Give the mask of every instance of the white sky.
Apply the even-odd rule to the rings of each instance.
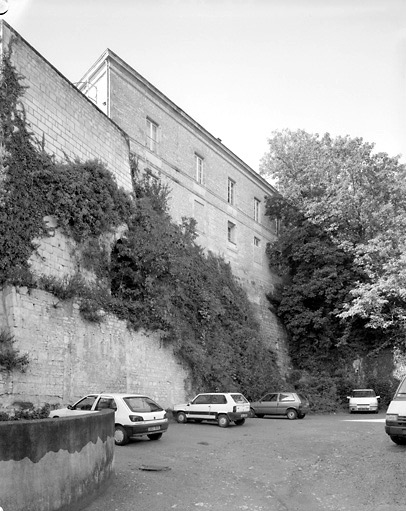
[[[8,0],[9,12],[2,17],[70,81],[77,82],[107,47],[111,49],[248,164],[256,170],[267,147],[267,140],[274,130],[302,128],[312,133],[359,136],[391,156],[406,154],[406,0]]]

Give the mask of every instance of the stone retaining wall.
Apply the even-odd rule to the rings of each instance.
[[[0,506],[6,511],[77,511],[87,505],[108,483],[112,472],[114,453],[114,412],[109,410],[98,413],[63,419],[45,419],[41,420],[0,422]]]
[[[12,373],[0,372],[0,408],[12,407],[15,402],[22,401],[40,405],[47,402],[51,404],[67,404],[91,392],[124,392],[145,393],[167,408],[185,400],[188,372],[176,359],[171,348],[162,344],[159,333],[135,332],[128,329],[125,321],[106,315],[102,323],[92,323],[81,319],[78,303],[70,301],[60,302],[56,297],[45,291],[8,287],[0,291],[0,325],[4,325],[16,340],[15,346],[21,354],[28,353],[30,363],[25,373],[16,371]]]

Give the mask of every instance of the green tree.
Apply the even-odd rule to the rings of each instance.
[[[284,275],[286,284],[278,310],[290,333],[292,358],[300,366],[320,366],[320,362],[334,366],[338,360],[355,355],[365,355],[386,345],[395,344],[404,336],[403,321],[399,321],[406,310],[403,252],[406,221],[405,166],[399,163],[399,157],[391,158],[385,153],[374,153],[374,146],[365,142],[360,138],[321,136],[300,131],[292,132],[287,130],[275,133],[269,141],[269,151],[262,162],[262,174],[273,179],[282,196],[267,199],[267,214],[280,220],[281,230],[279,238],[268,250],[272,266]]]

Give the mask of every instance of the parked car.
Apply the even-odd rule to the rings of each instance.
[[[203,393],[197,395],[191,402],[175,405],[173,409],[173,414],[178,423],[185,423],[189,420],[200,423],[204,420],[217,422],[219,426],[224,428],[229,426],[230,422],[234,422],[238,426],[244,424],[245,420],[250,415],[250,405],[246,398],[240,393]]]
[[[125,445],[132,438],[147,436],[151,440],[157,440],[161,438],[163,433],[168,429],[168,420],[166,412],[163,408],[150,398],[144,395],[119,393],[90,394],[84,397],[72,405],[69,405],[65,408],[57,409],[50,412],[49,418],[74,416],[92,413],[105,409],[113,409],[115,412],[115,432],[114,437],[116,445]]]
[[[393,442],[398,445],[406,445],[406,375],[399,385],[391,402],[386,412],[385,431],[390,437]]]
[[[266,415],[286,416],[288,419],[293,420],[297,418],[303,419],[309,410],[309,402],[307,398],[300,394],[289,392],[277,392],[275,393],[268,393],[258,401],[251,403],[251,411],[252,415],[257,417],[262,418]]]
[[[378,413],[379,409],[378,399],[381,397],[376,395],[375,391],[372,389],[354,389],[351,393],[351,395],[346,397],[349,401],[349,413],[358,412],[371,412]]]

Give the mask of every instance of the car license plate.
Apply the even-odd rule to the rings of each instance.
[[[244,413],[242,413],[241,416],[241,418],[247,418],[248,416],[248,414]]]
[[[156,431],[160,429],[160,426],[152,426],[154,427],[150,427],[149,426],[148,431]]]

